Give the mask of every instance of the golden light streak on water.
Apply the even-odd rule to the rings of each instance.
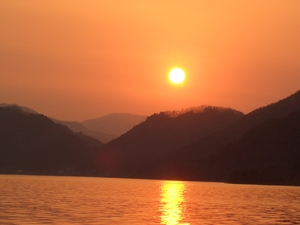
[[[182,182],[167,181],[162,184],[161,189],[161,209],[160,209],[162,213],[161,218],[161,224],[170,225],[175,225],[182,224],[189,225],[189,223],[180,223],[184,218],[183,214],[185,209],[184,192],[185,194],[185,184]]]

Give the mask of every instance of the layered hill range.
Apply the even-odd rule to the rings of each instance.
[[[157,113],[147,118],[146,121],[134,127],[128,132],[116,139],[106,144],[101,150],[99,157],[101,160],[100,166],[102,171],[111,176],[145,176],[144,171],[149,169],[145,167],[152,168],[152,164],[162,159],[167,155],[174,153],[179,149],[196,142],[210,134],[221,130],[243,117],[243,113],[237,111],[232,109],[226,108],[207,106],[201,106],[179,111],[170,111]]]
[[[148,117],[146,121],[136,126],[127,133],[103,146],[99,155],[99,169],[100,175],[168,179],[214,181],[248,183],[287,184],[300,185],[300,91],[278,102],[255,110],[245,115],[233,109],[214,107],[202,107],[182,112],[162,112]]]
[[[47,174],[55,174],[76,175],[91,174],[95,166],[93,163],[94,156],[98,153],[99,149],[103,144],[97,140],[81,133],[74,133],[65,126],[56,123],[45,116],[34,112],[23,107],[15,106],[7,106],[5,107],[0,107],[0,172],[5,173]]]
[[[33,171],[41,173],[49,173],[49,171],[63,171],[63,174],[69,174],[65,171],[71,171],[75,174],[96,176],[171,179],[247,183],[300,185],[300,91],[290,96],[273,104],[259,108],[245,115],[237,110],[228,108],[209,106],[194,107],[189,109],[178,111],[160,112],[147,117],[145,121],[136,124],[132,129],[104,145],[98,141],[81,133],[75,133],[66,127],[56,123],[44,116],[17,110],[13,107],[0,108],[0,172],[10,170]]]
[[[82,132],[84,134],[92,137],[98,140],[103,143],[106,143],[120,136],[130,130],[131,128],[145,120],[147,116],[127,113],[113,113],[104,116],[92,119],[85,120],[81,122],[73,121],[67,121],[59,120],[54,118],[50,118],[55,122],[67,126],[71,130],[76,133]],[[8,104],[4,103],[0,105],[0,107],[18,107],[22,109],[25,113],[39,114],[39,113],[29,108],[24,106],[20,106],[16,104]]]
[[[97,127],[94,132],[88,129],[79,122],[70,122],[60,121],[46,117],[29,108],[12,104],[0,104],[0,173],[16,173],[39,174],[70,175],[94,175],[95,168],[94,159],[103,143],[97,139],[86,135],[92,132],[98,134]],[[111,135],[112,138],[128,130],[143,117],[129,114],[114,114],[88,121],[92,127],[105,122],[107,117],[111,124],[103,125],[103,130],[110,130],[116,135]]]
[[[53,119],[56,122],[62,124],[66,126],[70,129],[75,132],[81,132],[87,135],[97,139],[103,143],[106,143],[116,138],[130,130],[134,126],[142,122],[146,119],[146,116],[126,113],[115,113],[92,119],[86,120],[81,122],[69,121],[64,121]]]

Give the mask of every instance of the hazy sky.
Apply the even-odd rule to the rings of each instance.
[[[35,0],[0,0],[0,103],[14,103],[29,107],[45,115],[59,119],[80,121],[116,112],[126,112],[147,115],[166,110],[179,109],[202,105],[214,105],[234,108],[245,113],[288,96],[300,89],[300,0],[294,0],[156,0],[53,0],[49,1]],[[170,84],[167,77],[169,70],[177,65],[187,72],[185,84],[178,87]]]

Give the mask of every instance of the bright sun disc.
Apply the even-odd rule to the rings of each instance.
[[[182,69],[178,68],[175,68],[171,70],[169,74],[169,80],[174,84],[179,84],[183,82],[185,78],[185,73]]]

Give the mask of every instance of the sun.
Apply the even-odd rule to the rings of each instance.
[[[180,68],[173,68],[169,73],[169,80],[174,84],[181,84],[185,79],[185,72]]]

